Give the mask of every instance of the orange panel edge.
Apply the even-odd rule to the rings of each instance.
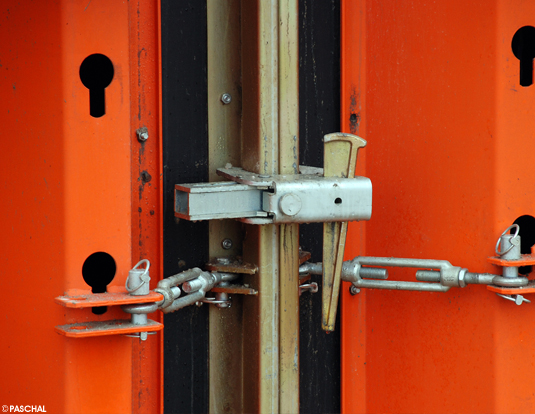
[[[143,259],[149,259],[151,263],[151,289],[155,288],[158,282],[163,276],[163,207],[161,201],[163,197],[162,146],[161,131],[161,14],[160,1],[140,0],[136,2],[129,2],[130,30],[130,66],[132,71],[131,84],[131,96],[137,98],[131,100],[131,135],[134,140],[132,155],[132,223],[133,234],[132,265]],[[135,340],[132,355],[132,411],[142,413],[163,412],[163,329],[155,337],[145,341]],[[158,311],[150,317],[163,324],[163,315]],[[149,138],[143,142],[136,138],[144,132],[145,128]]]
[[[365,57],[366,48],[365,1],[341,0],[341,14],[340,18],[341,26],[341,87],[340,100],[341,116],[340,123],[342,132],[358,135],[366,140],[366,118],[363,113],[366,100],[366,85],[365,71],[361,70]],[[343,282],[341,296],[342,311],[341,316],[341,406],[342,412],[351,413],[366,412],[366,340],[364,328],[366,324],[366,292],[362,290],[357,301],[349,293],[350,283]],[[348,227],[348,233],[344,260],[349,260],[358,255],[365,255],[366,224],[351,222]],[[365,176],[367,152],[371,149],[369,145],[360,151],[355,174]]]

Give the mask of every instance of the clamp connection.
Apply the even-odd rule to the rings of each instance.
[[[400,258],[388,257],[371,257],[359,256],[350,261],[343,262],[341,276],[341,280],[353,283],[349,292],[353,295],[358,294],[362,288],[414,291],[439,292],[446,292],[453,287],[463,288],[470,284],[488,285],[490,290],[508,289],[516,292],[509,295],[498,292],[499,296],[514,302],[518,305],[531,302],[522,296],[522,288],[528,286],[529,280],[525,277],[518,274],[518,263],[525,265],[525,261],[521,262],[519,226],[515,224],[507,228],[499,238],[495,249],[500,259],[492,258],[491,263],[503,266],[503,275],[498,275],[487,273],[474,273],[465,268],[454,266],[449,262],[444,260]],[[417,269],[415,273],[416,282],[410,281],[398,281],[388,280],[388,267],[401,267]],[[305,263],[299,267],[300,274],[322,274],[322,263]],[[514,230],[514,234],[508,234],[509,230]],[[530,293],[531,289],[524,292]]]
[[[216,170],[217,174],[233,181],[175,185],[175,217],[188,220],[237,219],[251,224],[333,222],[367,220],[371,217],[372,203],[372,188],[371,181],[365,177],[346,178],[342,177],[324,177],[322,169],[300,165],[301,174],[264,176],[230,166]]]
[[[533,293],[533,282],[529,283],[527,287],[525,284],[520,285],[515,282],[519,280],[528,280],[524,277],[519,275],[519,270],[521,266],[530,266],[535,264],[534,255],[525,255],[521,254],[521,238],[519,234],[520,228],[518,224],[514,224],[506,229],[500,236],[497,241],[495,251],[497,256],[488,258],[488,262],[502,267],[502,277],[498,280],[494,281],[493,286],[489,286],[488,289],[495,292],[499,296],[507,300],[512,301],[519,305],[525,302],[530,302],[521,295],[528,293]]]
[[[217,293],[215,298],[206,298],[206,293],[217,285],[224,284],[236,278],[237,274],[204,271],[199,268],[193,268],[159,281],[158,286],[153,291],[162,294],[163,299],[155,303],[147,303],[128,305],[122,305],[122,310],[130,314],[132,325],[147,325],[147,314],[154,312],[159,309],[166,313],[173,312],[186,306],[204,302],[215,304],[220,307],[230,307],[230,300],[227,293]],[[150,264],[148,260],[142,260],[130,271],[126,283],[126,288],[130,295],[140,296],[149,294],[150,290],[149,285],[150,280],[149,271]],[[139,336],[142,340],[146,340],[147,332],[141,332]],[[145,263],[145,269],[139,268]],[[188,294],[181,297],[183,291]],[[182,284],[182,289],[178,286]]]
[[[526,286],[529,280],[525,277],[507,278],[498,275],[483,273],[473,273],[464,268],[453,266],[447,261],[443,260],[382,257],[370,257],[358,256],[352,260],[343,262],[341,277],[343,281],[350,282],[358,289],[364,288],[398,290],[440,292],[446,292],[452,287],[464,287],[469,284],[496,285],[512,287]],[[383,267],[401,267],[422,269],[415,272],[417,282],[388,280],[388,271]],[[318,275],[322,274],[322,263],[305,263],[299,267],[300,274],[313,274]]]
[[[227,282],[236,279],[238,275],[233,273],[211,272],[203,271],[199,268],[193,268],[167,278],[160,281],[155,291],[163,295],[165,299],[157,304],[164,313],[170,313],[187,306],[196,304],[198,302],[203,302],[206,298],[206,293],[222,282]],[[211,299],[210,303],[215,303],[219,305],[226,305],[220,307],[228,307],[228,299],[218,299],[227,301],[224,303],[215,302]],[[179,297],[182,291],[189,294],[183,297]],[[177,286],[182,284],[182,290]]]
[[[150,276],[149,274],[150,264],[149,260],[145,259],[138,262],[130,271],[125,283],[125,287],[128,293],[132,296],[147,296],[150,292]],[[122,305],[121,308],[124,312],[131,314],[131,322],[133,325],[140,326],[148,325],[148,318],[147,314],[154,312],[158,309],[158,305],[155,303],[143,303],[137,304]],[[127,335],[134,337],[138,337],[143,341],[147,339],[148,332],[141,332],[138,334]],[[145,265],[144,269],[139,267]]]

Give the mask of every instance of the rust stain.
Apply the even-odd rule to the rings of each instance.
[[[351,90],[350,99],[349,112],[350,110],[349,125],[349,129],[352,134],[356,134],[358,130],[360,123],[361,116],[360,115],[360,93],[357,91],[355,86],[352,86]]]

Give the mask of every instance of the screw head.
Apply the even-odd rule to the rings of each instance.
[[[223,93],[221,96],[221,100],[223,104],[227,105],[231,103],[232,99],[231,95],[228,93]]]
[[[360,293],[360,289],[353,285],[351,286],[350,287],[349,291],[352,296],[356,295]]]
[[[222,240],[221,244],[223,248],[223,249],[228,250],[232,248],[233,247],[233,243],[231,239],[227,238],[223,240]]]
[[[136,130],[137,137],[140,142],[145,142],[149,138],[148,129],[147,127],[141,127]]]

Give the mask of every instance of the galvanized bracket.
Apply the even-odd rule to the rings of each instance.
[[[323,170],[319,168],[301,166],[299,175],[260,175],[228,166],[217,170],[217,174],[232,181],[222,182],[186,184],[175,185],[175,216],[187,220],[236,219],[251,224],[301,223],[318,222],[338,222],[370,219],[372,208],[372,183],[367,177],[344,178],[323,176]]]

